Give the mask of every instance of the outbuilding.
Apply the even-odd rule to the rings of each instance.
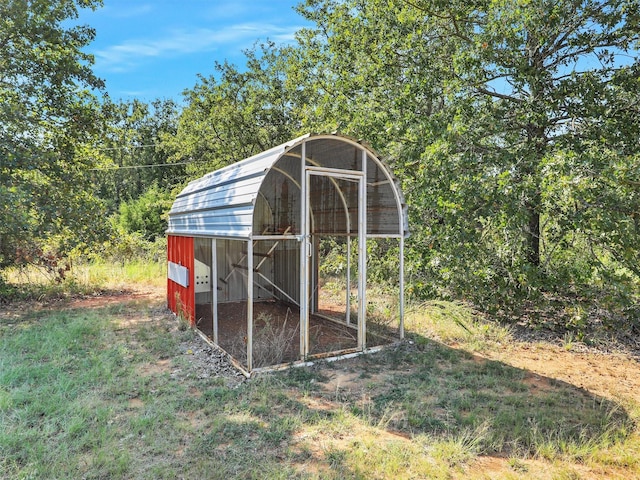
[[[362,142],[336,134],[314,135],[308,134],[194,180],[177,196],[169,213],[167,299],[169,308],[189,322],[210,342],[226,351],[246,376],[257,370],[308,361],[316,358],[331,358],[367,352],[404,337],[404,240],[408,233],[406,207],[398,182],[380,158]],[[375,296],[367,294],[374,282],[367,282],[367,269],[386,279],[383,286],[375,286]]]

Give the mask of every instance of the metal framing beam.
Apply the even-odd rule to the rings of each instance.
[[[367,218],[366,205],[367,201],[366,194],[366,177],[367,179],[366,160],[367,157],[366,150],[362,149],[362,166],[361,179],[359,184],[358,237],[358,302],[358,346],[363,352],[366,348],[366,280],[367,276],[366,265],[366,246]]]
[[[401,236],[399,242],[400,242],[399,249],[399,318],[399,336],[402,341],[405,336],[404,325],[405,303],[405,296],[404,291],[405,287],[404,276],[404,237]]]
[[[300,359],[305,360],[308,353],[308,328],[309,322],[308,299],[308,285],[309,273],[307,252],[308,246],[308,231],[309,212],[308,203],[307,184],[305,176],[306,160],[306,141],[303,141],[301,147],[301,155],[300,159],[301,165],[300,171],[301,176],[300,181],[301,209],[300,227],[302,235],[300,243],[300,352]]]
[[[211,277],[212,299],[212,307],[213,329],[213,340],[217,345],[219,340],[218,335],[218,287],[217,264],[217,243],[216,239],[211,239],[212,256]]]
[[[247,275],[247,367],[248,371],[252,371],[253,355],[253,293],[254,289],[253,282],[253,241],[247,241],[247,266],[248,270]]]

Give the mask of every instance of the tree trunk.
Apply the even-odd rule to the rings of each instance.
[[[540,225],[540,195],[537,191],[532,201],[527,205],[528,221],[528,227],[526,230],[526,257],[529,264],[536,267],[540,267],[540,240],[541,236]]]

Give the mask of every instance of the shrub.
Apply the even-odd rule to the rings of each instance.
[[[118,213],[115,218],[115,223],[118,228],[125,232],[138,234],[144,239],[148,241],[152,241],[159,236],[163,236],[167,226],[167,214],[172,204],[172,193],[160,190],[156,185],[153,185],[142,195],[138,198],[121,204]]]

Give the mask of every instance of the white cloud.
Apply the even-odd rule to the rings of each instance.
[[[269,38],[277,42],[290,42],[299,27],[282,27],[271,24],[244,23],[229,26],[218,30],[203,28],[190,31],[182,30],[172,30],[163,38],[128,40],[119,44],[110,46],[93,52],[95,57],[95,68],[102,71],[121,72],[131,71],[137,67],[140,63],[153,58],[169,58],[181,55],[224,49],[228,50],[233,49],[238,50],[249,47],[257,40]]]
[[[124,19],[147,15],[153,12],[154,8],[151,4],[132,5],[125,3],[114,6],[108,3],[98,11],[101,13],[112,18]]]
[[[238,18],[249,13],[251,10],[249,4],[241,1],[236,1],[232,3],[228,2],[212,5],[202,13],[208,19]]]

